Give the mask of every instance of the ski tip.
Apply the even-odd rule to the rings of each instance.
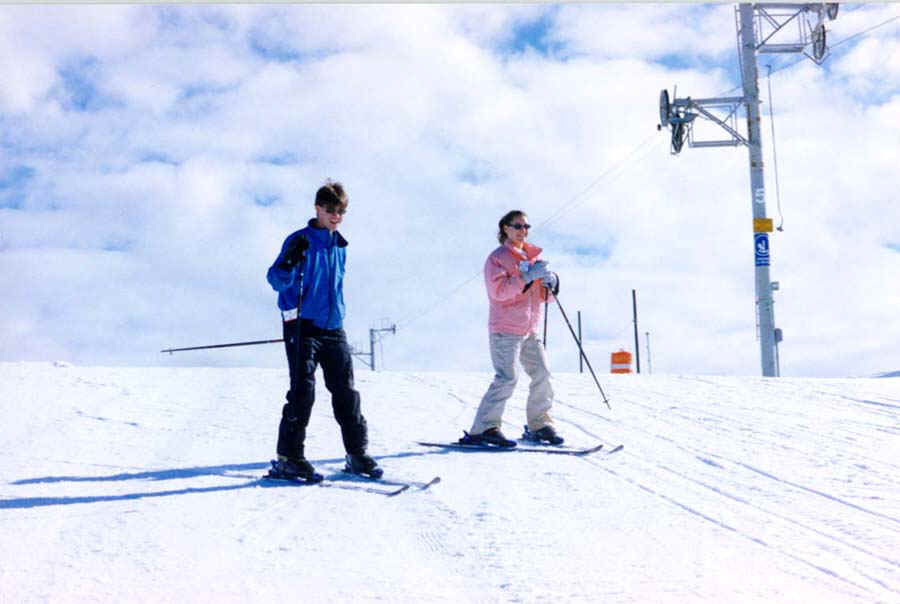
[[[384,494],[387,496],[390,497],[396,496],[404,492],[410,488],[410,484],[405,484],[393,491]]]

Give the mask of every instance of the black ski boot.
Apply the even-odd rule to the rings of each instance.
[[[359,455],[350,454],[346,455],[346,466],[344,471],[355,474],[367,476],[376,479],[381,478],[383,474],[383,469],[379,467],[376,461],[369,455],[364,453]]]
[[[506,438],[499,429],[495,428],[490,428],[482,433],[476,435],[465,433],[463,438],[459,439],[459,444],[470,445],[491,446],[503,448],[512,448],[517,445],[516,441],[511,440]]]
[[[560,445],[564,443],[564,439],[558,435],[552,426],[547,425],[533,432],[528,429],[527,425],[525,425],[522,439],[524,440],[540,444]]]
[[[279,456],[278,460],[271,460],[272,467],[269,471],[268,476],[270,478],[312,483],[317,483],[323,481],[323,476],[315,472],[313,466],[304,458],[288,458],[283,456]]]

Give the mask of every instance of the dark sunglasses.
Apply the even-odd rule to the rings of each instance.
[[[506,225],[518,231],[524,229],[528,230],[530,229],[532,225],[526,223],[524,224],[518,223],[516,223],[512,224]]]
[[[327,213],[333,215],[343,215],[347,212],[345,208],[333,208],[335,207],[328,208],[324,208],[323,206],[323,210]]]

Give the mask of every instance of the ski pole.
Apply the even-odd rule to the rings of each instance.
[[[159,351],[162,353],[168,352],[170,355],[175,352],[184,351],[211,349],[231,347],[255,345],[283,342],[283,339],[274,339],[272,340],[268,340],[245,342],[212,345],[192,347],[182,348],[174,348],[166,349]]]
[[[572,336],[578,346],[579,352],[590,372],[599,390],[604,402],[609,409],[612,409],[594,371],[582,347],[581,342],[576,335],[558,298],[558,295],[553,295]]]
[[[547,298],[545,301],[544,315],[543,338],[543,345],[546,350],[547,343],[548,322],[549,306],[549,301]]]

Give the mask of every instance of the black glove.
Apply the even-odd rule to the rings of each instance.
[[[282,259],[279,266],[285,270],[289,270],[298,264],[302,263],[305,257],[305,252],[309,246],[308,239],[303,235],[297,235],[285,249],[282,254]]]

